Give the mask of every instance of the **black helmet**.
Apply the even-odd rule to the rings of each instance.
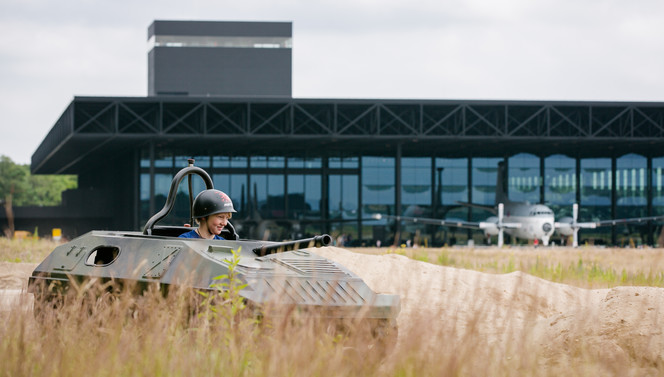
[[[232,213],[236,212],[233,207],[232,201],[224,192],[213,189],[208,189],[199,193],[194,200],[193,205],[193,217],[196,219],[219,213]]]

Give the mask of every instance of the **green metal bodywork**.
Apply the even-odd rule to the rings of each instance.
[[[363,280],[339,264],[316,254],[313,248],[307,248],[258,256],[252,250],[279,244],[274,242],[243,240],[205,240],[143,234],[139,232],[93,231],[56,248],[34,271],[30,279],[30,290],[34,293],[55,281],[66,287],[72,278],[78,281],[95,278],[123,283],[136,283],[140,285],[159,284],[163,289],[174,285],[204,291],[217,289],[210,286],[220,282],[213,278],[229,274],[229,262],[232,257],[232,250],[240,250],[240,261],[235,270],[236,276],[248,286],[239,293],[254,305],[295,305],[299,307],[323,309],[327,316],[344,318],[359,315],[368,318],[395,318],[400,308],[399,296],[374,293]]]
[[[297,307],[332,318],[350,318],[395,319],[400,310],[400,299],[398,295],[375,294],[363,280],[338,263],[317,255],[312,247],[325,246],[332,241],[328,235],[288,242],[241,240],[230,222],[222,235],[227,240],[190,239],[177,237],[193,228],[155,225],[172,210],[179,183],[184,177],[197,174],[203,178],[208,189],[212,188],[212,181],[204,170],[195,167],[190,160],[190,166],[175,174],[164,208],[148,220],[143,232],[127,231],[93,231],[55,248],[49,256],[37,266],[29,280],[29,290],[41,299],[53,294],[53,287],[57,285],[60,293],[73,282],[95,279],[145,287],[156,284],[165,292],[174,287],[203,291],[214,291],[220,282],[217,277],[229,274],[229,264],[233,257],[232,250],[240,252],[240,261],[234,270],[235,276],[247,285],[240,292],[247,302],[259,306],[264,305]]]

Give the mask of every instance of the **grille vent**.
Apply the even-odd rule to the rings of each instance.
[[[355,288],[352,283],[343,281],[313,280],[297,279],[279,280],[271,280],[265,279],[265,284],[270,287],[273,293],[285,297],[298,304],[317,305],[364,305],[366,301]]]
[[[342,270],[329,260],[314,258],[290,258],[287,257],[283,258],[274,258],[273,261],[288,267],[302,274],[311,275],[334,274],[342,274],[348,276],[348,274]]]

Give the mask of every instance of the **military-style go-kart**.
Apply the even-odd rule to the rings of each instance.
[[[229,221],[220,235],[226,240],[191,239],[177,237],[193,228],[181,226],[161,226],[155,225],[172,211],[180,182],[184,177],[201,176],[208,190],[213,188],[212,180],[206,172],[191,162],[189,166],[181,170],[174,176],[166,202],[163,208],[148,220],[142,232],[132,231],[92,231],[57,247],[34,271],[29,280],[29,291],[35,294],[36,300],[45,300],[63,291],[51,289],[55,286],[66,289],[72,282],[96,279],[146,287],[157,283],[164,292],[174,287],[203,291],[214,291],[220,282],[214,278],[229,274],[229,262],[232,257],[232,250],[240,251],[240,257],[234,269],[237,278],[248,285],[239,292],[250,306],[287,306],[331,318],[364,318],[394,324],[400,309],[400,299],[398,295],[377,294],[370,289],[365,282],[341,265],[314,253],[310,247],[327,246],[332,238],[328,235],[286,242],[274,242],[240,239]]]

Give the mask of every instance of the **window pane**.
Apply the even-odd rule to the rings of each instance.
[[[540,161],[539,157],[529,154],[518,154],[508,159],[508,171],[507,175],[508,183],[508,195],[510,200],[515,201],[527,201],[531,203],[540,203],[540,188],[541,184],[540,169]]]
[[[364,157],[362,165],[362,195],[364,204],[371,209],[365,214],[375,213],[377,208],[379,213],[386,213],[385,210],[390,208],[393,214],[395,197],[395,159],[392,157]],[[378,207],[372,207],[372,206],[381,205]]]
[[[261,174],[251,176],[252,199],[253,197],[254,187],[257,195],[256,201],[260,215],[265,219],[285,218],[284,187],[284,175],[269,175]]]
[[[430,212],[432,195],[431,186],[431,158],[402,158],[401,179],[401,190],[403,209],[405,213],[408,206],[418,206],[426,209],[427,214]]]
[[[216,168],[246,168],[248,159],[244,156],[213,156],[213,166]]]
[[[570,206],[576,202],[576,163],[575,159],[562,155],[554,155],[546,158],[544,163],[545,165],[545,202],[551,205],[553,208],[557,206]]]
[[[497,173],[498,163],[503,160],[500,158],[473,158],[472,163],[473,170],[472,175],[472,185],[473,183],[472,199],[473,203],[484,205],[494,205],[497,180]]]
[[[213,181],[215,188],[224,192],[231,198],[234,208],[238,213],[236,216],[241,216],[242,218],[249,217],[249,214],[245,213],[247,196],[247,176],[244,174],[215,174],[213,177]]]
[[[321,158],[315,157],[317,158],[307,158],[293,157],[289,157],[287,161],[289,168],[308,168],[306,169],[321,168],[322,166],[322,162]]]
[[[306,218],[321,217],[320,209],[321,191],[321,175],[288,175],[288,202],[289,218],[301,219]]]
[[[329,188],[328,192],[329,202],[329,215],[330,219],[358,219],[358,177],[354,175],[329,175]]]

